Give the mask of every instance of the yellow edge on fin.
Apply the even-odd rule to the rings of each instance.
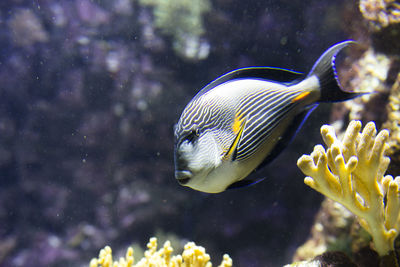
[[[309,95],[311,93],[309,92],[303,92],[301,93],[293,99],[292,100],[291,102],[293,103],[303,99]]]
[[[236,114],[234,121],[232,125],[232,129],[235,134],[236,134],[240,131],[242,124],[243,120],[241,119],[241,115]]]
[[[226,153],[225,152],[224,159],[226,159],[230,158],[230,157],[236,148],[237,146],[244,129],[245,124],[244,120],[236,120],[236,118],[233,127],[234,133],[235,131],[234,127],[238,126],[235,124],[239,123],[240,127],[237,132],[236,135],[236,136],[232,144]]]

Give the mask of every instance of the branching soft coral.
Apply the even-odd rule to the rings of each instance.
[[[200,246],[197,246],[192,242],[187,243],[184,248],[182,255],[172,256],[173,249],[169,241],[166,241],[163,247],[157,250],[157,239],[152,237],[147,245],[148,249],[145,252],[144,257],[136,264],[134,264],[133,250],[132,247],[128,247],[125,258],[121,257],[118,261],[113,261],[111,248],[108,246],[101,250],[98,258],[91,259],[90,267],[169,267],[211,267],[210,256],[206,253],[204,248]],[[222,263],[218,267],[232,267],[232,259],[226,254],[224,254]]]
[[[377,133],[374,122],[368,123],[361,133],[361,121],[351,121],[341,142],[336,136],[333,127],[327,125],[321,126],[321,136],[328,147],[327,151],[320,145],[315,146],[311,155],[304,155],[298,159],[297,165],[307,177],[303,181],[310,187],[339,203],[358,216],[361,226],[371,234],[376,251],[383,256],[394,250],[394,240],[399,233],[400,225],[399,215],[400,207],[399,189],[400,181],[400,175],[394,179],[391,175],[383,176],[390,162],[389,158],[384,156],[384,151],[389,134],[387,130],[383,130]]]

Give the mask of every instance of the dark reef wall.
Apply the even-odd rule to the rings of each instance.
[[[215,195],[207,195],[179,186],[173,176],[173,143],[172,128],[185,104],[202,86],[227,71],[240,67],[257,65],[284,67],[307,72],[319,55],[332,44],[350,37],[346,14],[357,12],[357,4],[349,1],[255,1],[213,0],[195,10],[183,0],[175,1],[184,14],[197,14],[200,18],[190,27],[180,27],[187,18],[160,5],[158,1],[23,0],[1,0],[0,8],[0,266],[77,266],[88,263],[101,247],[109,243],[115,251],[123,251],[132,242],[144,243],[157,232],[172,233],[181,240],[188,239],[206,247],[212,256],[228,252],[237,266],[274,266],[289,262],[296,247],[305,240],[321,197],[303,185],[303,176],[296,166],[297,157],[311,148],[319,139],[319,125],[328,122],[329,106],[320,107],[311,117],[290,148],[267,168],[256,174],[269,178],[256,186]],[[166,29],[157,20],[157,8],[172,15],[165,18],[164,25],[177,25]]]
[[[360,120],[365,124],[370,121],[374,122],[378,130],[387,129],[390,133],[384,154],[391,159],[387,173],[397,177],[400,172],[400,134],[399,114],[400,106],[399,92],[400,86],[400,49],[398,40],[400,32],[400,1],[388,0],[359,0],[357,9],[348,9],[344,11],[344,19],[347,26],[344,30],[359,44],[347,58],[342,66],[338,71],[343,87],[367,93],[361,97],[346,102],[334,104],[331,113],[331,119],[338,135],[342,136],[347,125],[350,120]],[[351,261],[358,266],[391,266],[395,263],[386,261],[398,261],[394,255],[398,252],[399,237],[395,242],[396,253],[390,253],[384,257],[375,252],[383,248],[372,246],[371,237],[360,225],[354,214],[349,213],[341,207],[334,207],[337,203],[327,198],[323,203],[314,223],[310,238],[297,251],[293,261],[309,259],[328,251],[327,256],[333,251],[346,252],[345,260]],[[384,204],[388,206],[387,195]],[[337,255],[333,252],[330,256]]]

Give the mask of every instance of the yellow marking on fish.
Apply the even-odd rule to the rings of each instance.
[[[244,121],[245,120],[240,120],[240,116],[236,116],[235,118],[235,122],[234,121],[233,127],[234,129],[235,124],[236,124],[236,120],[238,121],[237,123],[238,130],[235,132],[236,136],[230,147],[224,156],[224,159],[229,159],[232,154],[235,150],[237,146],[244,129],[245,124]],[[232,130],[236,131],[235,130],[235,129]]]
[[[303,99],[309,95],[311,93],[309,92],[304,92],[298,95],[298,96],[293,99],[292,100],[291,102],[293,103]]]
[[[238,115],[238,112],[235,116],[235,117],[234,121],[232,125],[232,129],[235,134],[237,134],[241,128],[241,125],[243,121],[241,118],[241,115]]]

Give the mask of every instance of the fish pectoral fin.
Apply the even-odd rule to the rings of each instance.
[[[230,147],[227,151],[223,157],[225,160],[230,158],[232,161],[235,160],[236,156],[237,149],[240,138],[241,137],[246,124],[246,119],[245,119],[240,122],[240,127]]]

